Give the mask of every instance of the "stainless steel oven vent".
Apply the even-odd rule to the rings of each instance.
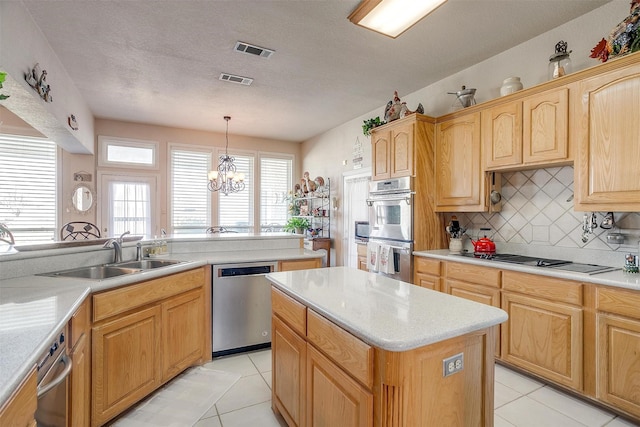
[[[252,78],[229,74],[230,73],[221,73],[219,79],[223,81],[240,84],[248,86],[252,84],[253,80]]]
[[[265,58],[270,58],[275,51],[270,49],[265,48],[249,44],[244,42],[238,41],[235,46],[234,50],[238,52]]]

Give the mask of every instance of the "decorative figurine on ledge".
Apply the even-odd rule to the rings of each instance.
[[[590,57],[605,62],[610,58],[620,56],[640,50],[640,0],[631,0],[630,15],[617,25],[611,32],[608,39],[603,38],[591,51]]]
[[[52,97],[50,93],[51,89],[46,81],[47,71],[45,70],[40,71],[39,63],[36,63],[32,70],[25,74],[25,79],[30,86],[36,91],[45,102],[52,102]]]
[[[385,111],[385,120],[387,123],[397,119],[405,117],[411,114],[417,113],[424,114],[424,109],[421,103],[420,103],[415,111],[410,111],[407,107],[405,102],[401,102],[397,91],[394,91],[394,98],[388,102]]]

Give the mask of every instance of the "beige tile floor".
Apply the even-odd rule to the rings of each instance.
[[[631,427],[637,425],[583,401],[560,392],[544,384],[496,364],[495,385],[495,427],[602,427]],[[198,422],[194,427],[286,427],[283,418],[275,416],[271,409],[271,350],[262,350],[214,359],[208,366],[214,369],[239,373],[241,378]]]

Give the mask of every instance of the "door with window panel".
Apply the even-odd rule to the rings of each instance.
[[[107,203],[102,203],[101,226],[103,235],[114,237],[128,231],[133,235],[141,235],[149,237],[158,234],[153,212],[159,212],[157,196],[157,176],[129,176],[110,174],[101,174],[101,199]]]

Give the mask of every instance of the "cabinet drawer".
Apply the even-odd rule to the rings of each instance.
[[[287,260],[279,262],[278,271],[293,271],[298,270],[320,268],[321,266],[321,258],[315,258],[313,259]]]
[[[598,311],[604,311],[622,315],[637,319],[640,319],[640,292],[629,291],[602,287],[598,287],[596,297],[596,307]]]
[[[368,388],[371,389],[373,385],[373,348],[347,332],[332,323],[312,310],[308,310],[307,315],[307,337],[309,342],[330,358],[338,365]]]
[[[271,299],[272,311],[296,332],[302,336],[306,336],[307,326],[306,307],[292,298],[286,295],[273,287],[271,289]]]
[[[205,276],[203,267],[189,271],[175,274],[144,282],[134,284],[117,289],[93,295],[93,321],[96,322],[141,306],[161,300],[204,285]]]
[[[501,270],[494,268],[479,267],[474,265],[452,262],[448,262],[446,265],[446,277],[461,280],[467,282],[500,288],[501,284]]]
[[[414,269],[415,273],[430,274],[428,275],[440,276],[440,261],[438,260],[419,257],[414,257]]]
[[[502,278],[502,284],[503,290],[512,291],[535,296],[557,302],[563,302],[576,305],[582,305],[583,299],[582,284],[563,279],[559,279],[537,275],[504,271]]]

